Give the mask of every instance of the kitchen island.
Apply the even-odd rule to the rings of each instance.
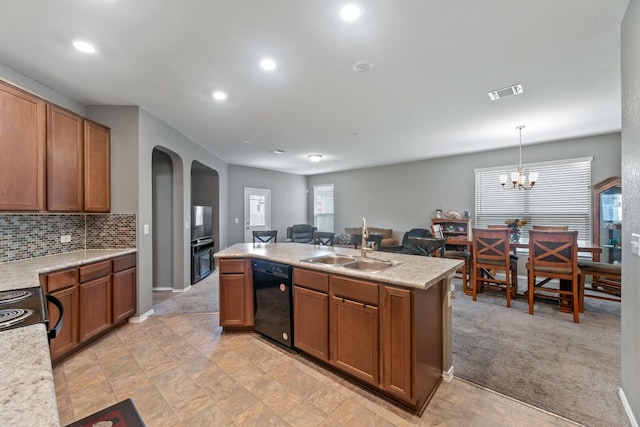
[[[60,426],[57,408],[55,389],[46,330],[43,323],[0,331],[0,344],[4,352],[0,369],[0,410],[5,425],[20,426]],[[0,291],[40,286],[39,275],[59,270],[97,262],[136,252],[135,248],[129,249],[102,249],[76,251],[63,254],[4,263],[0,263]]]
[[[383,252],[368,253],[368,259],[386,261],[385,269],[371,270],[357,262],[362,252],[354,249],[328,247],[294,243],[273,243],[269,244],[236,244],[217,253],[220,278],[220,323],[225,332],[254,330],[254,296],[251,260],[261,259],[293,266],[293,325],[294,347],[308,357],[415,413],[421,414],[443,379],[452,378],[451,353],[451,317],[452,277],[463,261]],[[355,262],[360,268],[347,268],[345,263],[333,262],[338,258]],[[328,263],[318,261],[329,255]]]

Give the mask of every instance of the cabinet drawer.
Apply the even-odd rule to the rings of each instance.
[[[378,306],[378,285],[373,283],[361,281],[339,276],[331,276],[331,287],[333,295],[337,297],[345,298],[370,304]]]
[[[74,268],[73,269],[65,270],[48,274],[46,277],[46,291],[49,293],[62,289],[74,286],[78,283],[78,269]]]
[[[219,267],[220,273],[244,273],[244,259],[219,259]]]
[[[300,286],[322,292],[327,293],[328,291],[329,278],[328,274],[319,272],[295,268],[294,273],[294,284]]]
[[[136,266],[136,254],[134,253],[126,255],[113,259],[113,271],[114,273],[128,269]]]
[[[111,259],[106,261],[100,262],[81,267],[79,268],[80,283],[84,283],[95,279],[107,276],[111,274]]]

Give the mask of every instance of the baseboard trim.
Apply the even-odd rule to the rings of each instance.
[[[128,319],[129,324],[130,323],[140,323],[144,321],[151,315],[155,312],[152,308],[141,316],[133,316]]]
[[[449,383],[453,380],[454,376],[454,368],[452,365],[447,371],[443,371],[442,376],[443,380],[448,383]]]
[[[192,286],[190,285],[183,289],[173,289],[173,292],[176,293],[181,293],[186,292],[190,290]]]
[[[619,395],[626,413],[629,420],[632,426],[633,427],[639,427],[639,425],[633,413],[625,394],[622,388],[619,388]]]
[[[152,288],[152,291],[165,292],[169,291],[173,291],[174,289],[171,287],[156,287]]]

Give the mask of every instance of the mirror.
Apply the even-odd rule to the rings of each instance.
[[[621,242],[622,212],[621,181],[619,177],[611,177],[599,183],[594,186],[592,211],[593,217],[593,242],[602,247],[603,251],[600,257],[600,261],[605,263],[616,264],[621,263]]]

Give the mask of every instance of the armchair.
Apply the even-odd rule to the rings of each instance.
[[[287,228],[287,236],[285,242],[308,243],[313,243],[313,235],[317,228],[308,224],[298,224]]]

